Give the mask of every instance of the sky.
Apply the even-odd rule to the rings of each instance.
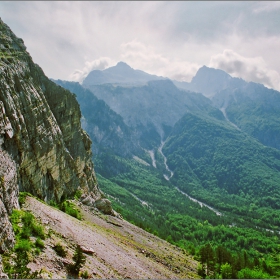
[[[280,91],[280,2],[239,1],[235,2],[221,1],[208,1],[204,2],[188,1],[105,1],[101,2],[95,1],[49,1],[0,1],[0,17],[12,30],[16,36],[22,38],[34,62],[39,64],[49,78],[76,81],[81,82],[91,70],[102,70],[115,65],[120,61],[125,62],[135,69],[139,69],[151,74],[167,77],[174,80],[190,82],[198,69],[204,65],[223,70],[235,77],[239,77],[245,80],[260,83]]]

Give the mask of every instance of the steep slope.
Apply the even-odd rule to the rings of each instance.
[[[69,90],[75,94],[79,103],[83,117],[82,118],[82,125],[89,135],[93,142],[92,149],[94,155],[99,155],[104,152],[112,153],[126,157],[132,157],[133,154],[138,154],[142,151],[133,132],[124,122],[121,116],[114,112],[103,100],[99,100],[94,94],[77,83],[58,80],[56,83]]]
[[[100,99],[104,100],[110,107],[110,108],[123,117],[124,122],[138,133],[138,137],[142,146],[147,149],[152,149],[160,145],[161,141],[167,136],[175,122],[181,118],[187,110],[199,110],[211,103],[208,99],[200,95],[179,90],[170,80],[165,80],[161,81],[149,81],[146,86],[130,87],[124,87],[109,85],[93,86],[89,87],[92,93]]]
[[[210,117],[206,118],[200,114],[188,113],[175,125],[172,132],[167,140],[163,150],[168,159],[169,166],[174,173],[171,182],[187,193],[211,205],[217,209],[228,211],[232,214],[237,213],[243,215],[244,219],[253,220],[263,227],[276,227],[279,231],[280,223],[279,218],[275,218],[280,214],[280,206],[279,202],[280,194],[280,177],[279,173],[280,169],[280,154],[277,150],[264,146],[249,136],[226,123]],[[255,212],[249,209],[253,202]]]
[[[160,77],[146,73],[140,70],[136,70],[132,68],[124,62],[119,62],[117,65],[106,69],[102,71],[100,70],[94,70],[90,72],[83,82],[83,86],[88,87],[94,85],[98,85],[112,83],[110,84],[129,85],[141,85],[145,84],[149,81],[154,80],[161,80],[167,78]]]
[[[279,109],[280,105],[280,93],[272,89],[269,89],[260,84],[250,82],[248,83],[241,79],[232,77],[224,71],[203,66],[192,79],[191,83],[178,82],[174,81],[174,83],[177,87],[196,92],[199,92],[206,96],[211,98],[213,106],[219,108],[223,113],[226,119],[234,126],[247,133],[255,138],[265,145],[279,149],[280,149],[280,145],[278,140],[280,135],[280,130],[279,121],[280,113]]]
[[[228,88],[216,94],[212,100],[214,105],[222,110],[230,122],[236,125],[238,128],[252,136],[265,145],[275,148],[280,149],[279,136],[280,138],[280,126],[279,122],[280,116],[280,92],[267,88],[260,84],[252,83],[247,83],[243,86],[234,89]]]
[[[89,194],[95,199],[100,198],[101,194],[98,188],[92,162],[91,142],[87,134],[82,129],[80,123],[81,113],[74,95],[51,82],[44,74],[40,67],[34,64],[24,45],[22,40],[17,38],[12,32],[9,27],[0,20],[0,112],[1,146],[0,150],[1,160],[1,182],[0,196],[1,224],[0,231],[2,252],[12,245],[12,229],[7,216],[13,208],[18,208],[17,196],[19,191],[27,191],[46,201],[59,201],[74,194],[78,188]]]
[[[48,224],[50,234],[48,238],[45,242],[45,248],[39,258],[35,258],[29,265],[33,270],[39,270],[44,267],[44,278],[51,274],[53,279],[59,278],[72,277],[67,270],[67,264],[72,263],[72,258],[76,244],[81,245],[89,251],[85,254],[86,262],[81,270],[88,271],[90,278],[99,278],[106,279],[110,278],[155,279],[186,279],[199,278],[196,273],[197,267],[197,262],[193,260],[191,256],[186,255],[184,251],[149,233],[123,220],[102,215],[90,207],[78,203],[76,207],[80,210],[83,217],[82,222],[31,197],[27,197],[25,204],[23,209],[30,211],[40,220],[45,224]],[[67,253],[65,257],[59,257],[55,252],[53,248],[58,243],[62,244]]]

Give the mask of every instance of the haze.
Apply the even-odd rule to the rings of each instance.
[[[280,2],[151,2],[94,2],[13,2],[0,2],[0,16],[4,22],[10,26],[17,36],[23,38],[28,50],[34,61],[42,67],[47,76],[56,79],[72,80],[81,82],[92,69],[104,69],[114,65],[119,61],[124,61],[135,69],[140,69],[146,72],[171,78],[180,81],[190,81],[200,67],[204,65],[224,70],[233,76],[264,84],[280,91],[280,56],[278,55],[280,47]]]

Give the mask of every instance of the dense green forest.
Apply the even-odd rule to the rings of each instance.
[[[172,127],[162,127],[166,134],[163,139],[156,139],[159,135],[148,125],[139,133],[141,126],[131,128],[124,122],[124,118],[113,111],[102,101],[76,83],[58,82],[76,93],[83,115],[83,124],[93,141],[93,158],[100,188],[112,202],[113,208],[127,220],[183,249],[200,261],[199,274],[204,278],[279,278],[280,232],[280,151],[262,144],[252,133],[240,130],[227,121],[223,113],[202,95],[185,92],[188,103],[186,114]],[[229,116],[233,122],[232,110],[241,110],[239,105],[230,106],[235,103],[229,103]],[[168,167],[175,173],[168,181],[163,175],[170,176],[164,162],[166,156]],[[160,141],[165,141],[162,149],[163,155],[158,151]],[[242,113],[242,122],[246,123],[246,114]],[[269,126],[269,120],[267,115],[263,121]],[[152,161],[151,152],[155,155],[155,162]],[[147,142],[146,151],[141,145]],[[247,122],[254,122],[250,116]],[[200,200],[200,204],[193,199]]]
[[[96,171],[101,163],[103,166],[108,159],[108,164],[119,165],[123,172],[117,175],[112,174],[108,180],[98,173],[98,181],[102,190],[107,194],[112,203],[115,210],[122,214],[125,219],[162,238],[194,255],[203,264],[200,273],[202,277],[225,277],[224,269],[230,267],[231,272],[226,275],[231,278],[268,278],[280,276],[278,270],[280,251],[280,239],[278,233],[259,228],[254,225],[254,220],[248,223],[242,215],[223,212],[220,217],[206,207],[202,207],[181,194],[173,185],[164,179],[161,173],[149,166],[139,163],[134,160],[126,160],[116,157],[112,158],[107,156],[97,162]],[[203,250],[210,245],[213,252],[210,263],[214,265],[206,269],[203,254]],[[226,256],[221,262],[216,255],[219,250],[223,251]],[[203,273],[209,271],[208,275]]]

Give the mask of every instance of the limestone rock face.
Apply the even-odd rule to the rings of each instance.
[[[17,177],[16,164],[12,159],[7,152],[2,149],[1,144],[3,143],[5,134],[9,138],[13,137],[13,130],[10,123],[8,118],[5,113],[5,110],[1,101],[0,102],[0,226],[0,253],[4,252],[13,245],[15,241],[12,226],[9,220],[9,214],[11,214],[13,208],[19,208],[18,201],[18,190]]]
[[[8,217],[13,208],[18,208],[18,191],[27,191],[46,201],[54,200],[58,202],[62,199],[73,195],[78,188],[98,200],[102,196],[97,184],[92,162],[91,141],[86,133],[82,129],[80,124],[81,114],[79,106],[74,95],[51,81],[45,76],[41,68],[33,62],[22,40],[16,37],[7,25],[0,20],[0,147],[0,176],[1,180],[0,199],[0,250],[4,251],[8,248],[8,244],[13,244],[13,233]]]

